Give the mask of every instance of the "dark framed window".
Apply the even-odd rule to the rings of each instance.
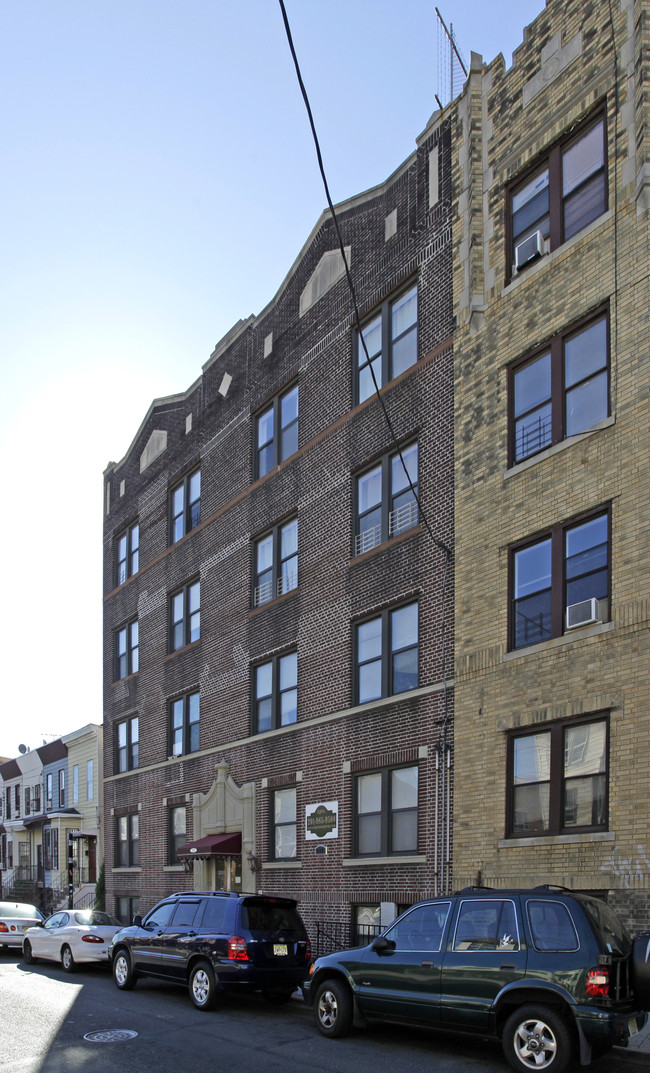
[[[517,248],[528,239],[534,240],[535,232],[539,233],[539,252],[544,253],[556,248],[586,227],[607,210],[607,165],[605,116],[601,115],[579,131],[557,143],[544,158],[519,181],[510,188],[508,219],[510,235],[510,272],[514,272],[518,257]],[[524,257],[523,266],[530,261]]]
[[[395,608],[386,610],[380,615],[359,623],[355,626],[355,663],[356,703],[360,704],[413,689],[419,685],[418,664],[419,644],[418,601]]]
[[[15,784],[14,789],[14,801],[15,815],[16,817],[20,816],[21,810],[21,789],[19,784]],[[63,774],[61,771],[59,775]]]
[[[172,488],[170,494],[170,544],[174,543],[181,539],[184,535],[199,525],[201,517],[201,471],[197,469],[186,477]]]
[[[356,402],[361,403],[375,393],[375,379],[378,389],[416,363],[418,354],[417,322],[418,318],[418,291],[416,283],[394,299],[385,301],[379,310],[362,326],[362,338],[356,337]]]
[[[255,479],[262,477],[297,451],[298,447],[299,395],[298,384],[275,397],[272,401],[255,419]]]
[[[45,779],[46,793],[46,810],[52,810],[53,806],[53,776],[52,772],[48,772]]]
[[[540,538],[511,549],[511,618],[510,649],[517,649],[559,636],[575,627],[609,619],[610,568],[609,535],[610,518],[607,510],[579,521],[557,526]]]
[[[117,630],[115,634],[115,679],[119,680],[137,672],[139,668],[139,621],[135,619]]]
[[[116,537],[115,547],[116,563],[116,585],[120,585],[139,570],[139,525],[136,521]]]
[[[125,772],[137,768],[139,763],[139,719],[136,715],[117,724],[116,731],[116,767],[118,773]]]
[[[116,817],[116,867],[139,867],[139,814],[136,812]]]
[[[354,796],[355,834],[355,851],[357,856],[385,856],[416,853],[418,848],[418,765],[406,767],[388,768],[370,773],[356,776]]]
[[[24,795],[25,815],[28,816],[30,815],[31,807],[31,787],[26,787],[24,791]]]
[[[173,865],[178,864],[178,851],[180,847],[186,844],[187,816],[186,805],[178,805],[169,808],[169,863]]]
[[[139,897],[120,896],[115,899],[115,914],[119,921],[126,925],[131,925],[134,915],[138,914],[140,910],[140,901]]]
[[[411,484],[418,495],[418,443],[413,443],[398,452],[386,456],[370,469],[356,477],[355,536],[355,554],[361,554],[370,549],[418,524],[418,506]]]
[[[59,809],[64,808],[66,803],[66,777],[64,769],[60,769],[58,773],[58,805]]]
[[[297,653],[294,651],[281,656],[275,656],[270,660],[256,666],[253,672],[254,710],[253,717],[253,733],[260,733],[297,722]]]
[[[272,841],[274,860],[295,859],[297,855],[297,811],[296,788],[290,787],[273,791],[273,822]]]
[[[607,312],[601,314],[566,332],[557,335],[544,347],[533,355],[512,366],[509,371],[510,427],[510,464],[515,464],[554,444],[588,429],[609,416],[609,329]]]
[[[254,550],[254,575],[253,606],[256,607],[268,602],[281,595],[296,588],[298,584],[298,520],[295,518],[287,522],[276,526],[267,534],[255,541]]]
[[[170,754],[174,756],[182,755],[198,751],[200,747],[200,695],[198,691],[183,696],[172,701],[170,706],[171,734],[171,747]]]
[[[33,812],[36,814],[40,813],[41,809],[41,788],[40,784],[36,784],[33,789]]]
[[[170,597],[170,651],[174,652],[188,644],[192,643],[200,638],[200,581],[196,580],[187,584]]]
[[[597,718],[583,719],[571,723],[559,722],[524,732],[511,733],[508,740],[507,807],[507,832],[509,836],[553,835],[581,831],[606,830],[608,826],[609,719],[606,714]]]

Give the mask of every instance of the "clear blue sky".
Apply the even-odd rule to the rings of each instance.
[[[214,345],[238,319],[260,311],[273,296],[326,204],[277,0],[0,0],[0,330],[2,495],[0,499],[0,550],[2,565],[0,755],[15,756],[21,742],[31,747],[90,722],[101,722],[101,642],[102,472],[108,461],[122,458],[153,398],[184,390],[198,376]],[[434,0],[285,0],[321,143],[332,196],[339,202],[382,181],[409,155],[436,106],[434,94],[447,82],[441,70]],[[442,15],[453,28],[464,57],[479,51],[487,62],[501,51],[508,65],[528,23],[543,9],[543,0],[437,0]]]

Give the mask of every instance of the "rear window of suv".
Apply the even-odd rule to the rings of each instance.
[[[605,903],[592,898],[584,900],[583,904],[587,914],[595,928],[601,942],[606,950],[613,955],[625,955],[629,952],[632,942],[630,935],[616,915]]]
[[[532,899],[527,902],[527,914],[535,949],[539,951],[574,951],[579,949],[579,940],[572,918],[565,903],[548,900],[538,900]]]
[[[253,932],[269,932],[274,933],[279,931],[297,933],[302,937],[305,933],[304,925],[296,910],[291,906],[259,901],[246,903],[242,907],[242,926]]]

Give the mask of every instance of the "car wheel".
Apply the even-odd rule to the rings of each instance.
[[[72,952],[68,945],[64,945],[61,951],[61,963],[64,971],[70,973],[74,971],[76,966]]]
[[[132,969],[130,957],[128,953],[125,949],[120,949],[114,954],[113,961],[113,976],[116,986],[121,990],[130,990],[135,986],[136,978]]]
[[[264,999],[269,1003],[275,1005],[279,1005],[287,1003],[291,998],[293,994],[293,989],[287,988],[275,988],[271,989],[267,989],[262,992]]]
[[[207,961],[200,961],[194,965],[191,971],[188,985],[190,998],[197,1009],[204,1010],[212,1009],[216,1002],[216,984],[213,969]]]
[[[519,1073],[524,1070],[545,1071],[545,1073],[561,1073],[566,1070],[572,1060],[574,1048],[568,1026],[558,1013],[548,1007],[531,1005],[522,1007],[514,1012],[506,1021],[502,1039],[504,1053],[511,1067]]]
[[[26,939],[23,944],[23,958],[26,964],[34,964],[38,960],[34,956],[32,951],[32,947],[30,941]]]
[[[349,1032],[352,1023],[353,1013],[352,997],[348,986],[340,980],[329,979],[320,984],[316,992],[314,1010],[317,1027],[323,1035],[333,1038],[341,1037]]]

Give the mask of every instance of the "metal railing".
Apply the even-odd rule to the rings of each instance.
[[[317,922],[315,940],[312,946],[312,956],[317,957],[340,950],[368,944],[384,929],[379,925],[358,925],[353,923],[333,922]]]

